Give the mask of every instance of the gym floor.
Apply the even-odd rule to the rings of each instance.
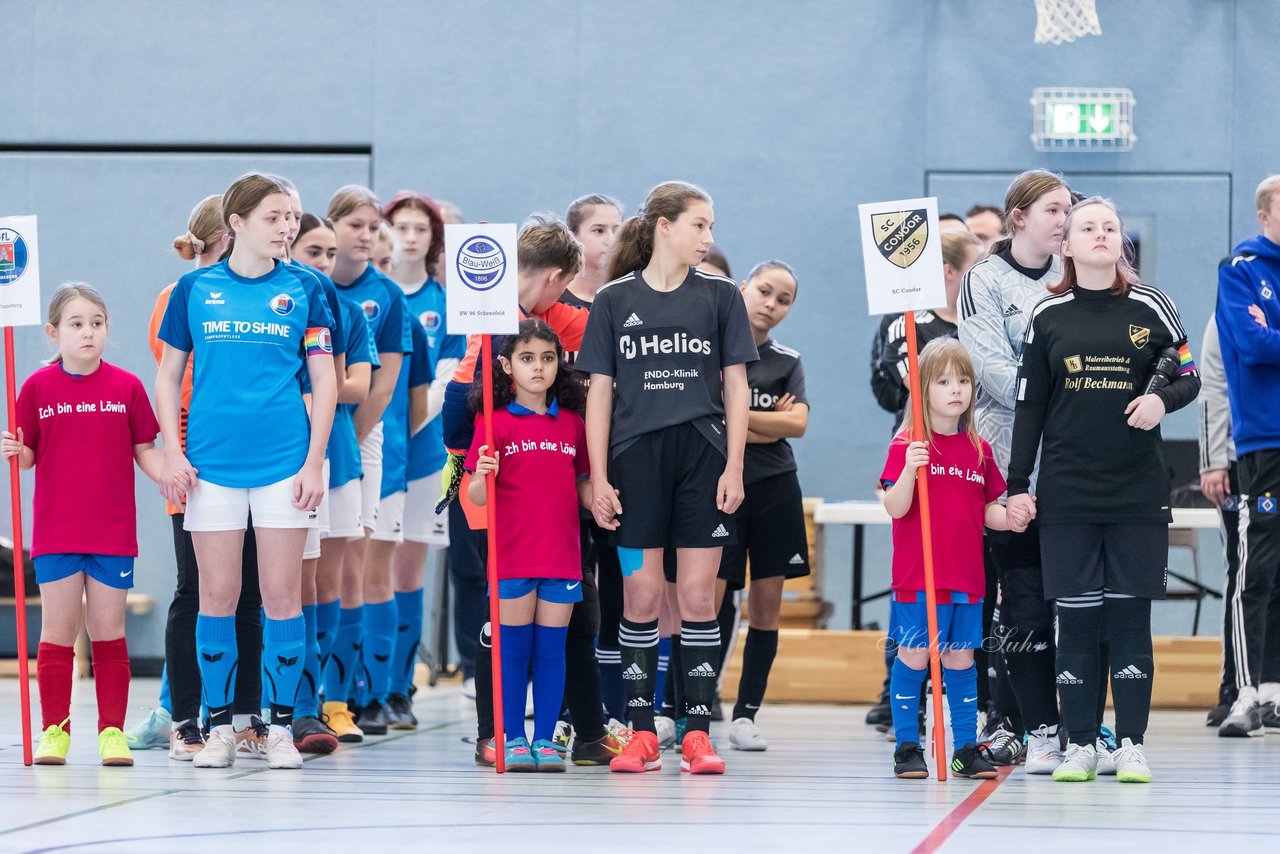
[[[241,761],[231,769],[199,771],[156,750],[135,753],[135,768],[102,768],[97,764],[93,683],[78,680],[73,701],[74,733],[67,767],[22,767],[17,680],[4,679],[0,689],[0,852],[224,852],[242,844],[251,850],[376,851],[426,846],[439,851],[565,852],[610,849],[674,852],[848,850],[875,852],[1075,852],[1088,851],[1203,852],[1263,845],[1280,835],[1280,738],[1219,740],[1198,712],[1156,712],[1147,741],[1155,784],[1122,785],[1107,777],[1091,784],[1060,784],[1016,770],[997,781],[898,781],[890,775],[891,745],[862,721],[866,707],[767,706],[759,720],[771,746],[764,754],[728,750],[726,724],[715,724],[712,733],[729,763],[726,776],[692,778],[679,772],[678,753],[666,753],[662,771],[636,776],[611,775],[607,769],[570,767],[564,775],[509,774],[501,777],[473,765],[474,716],[455,685],[422,690],[415,701],[421,729],[343,748],[332,756],[311,758],[300,771],[269,771],[259,762]],[[133,684],[129,724],[139,721],[158,688],[156,679],[138,679]]]

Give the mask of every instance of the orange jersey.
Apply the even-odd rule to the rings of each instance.
[[[161,291],[158,297],[149,322],[149,344],[158,365],[161,361],[165,344],[157,336],[166,311],[170,297],[176,283],[172,283]],[[193,385],[193,368],[194,358],[188,358],[180,390],[179,432],[181,445],[185,451],[187,425]],[[184,511],[166,502],[167,513],[172,516]]]

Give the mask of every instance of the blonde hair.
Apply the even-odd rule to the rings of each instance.
[[[227,228],[222,215],[222,194],[215,194],[206,197],[193,208],[189,217],[187,231],[173,240],[173,247],[183,260],[192,261],[202,255],[227,233]]]
[[[983,249],[984,245],[982,240],[974,234],[966,230],[949,230],[942,233],[941,238],[941,250],[943,261],[954,269],[963,271],[969,252],[973,248]]]
[[[1270,211],[1273,197],[1280,189],[1280,173],[1266,178],[1257,186],[1255,193],[1256,205],[1258,211]]]
[[[1060,188],[1070,189],[1063,176],[1043,169],[1034,169],[1023,172],[1014,179],[1007,189],[1002,216],[1003,236],[993,244],[990,250],[990,255],[996,255],[1009,247],[1016,232],[1013,219],[1015,211],[1024,212],[1043,196]]]
[[[971,440],[977,452],[979,465],[984,459],[982,440],[977,431],[974,413],[976,394],[976,373],[971,360],[961,343],[956,339],[947,337],[931,340],[918,355],[918,364],[920,379],[919,386],[922,398],[923,441],[932,446],[934,433],[928,401],[928,390],[937,379],[949,370],[962,377],[967,377],[974,390],[967,408],[959,419],[959,427]],[[894,441],[908,443],[912,442],[913,406],[908,402],[902,424]]]
[[[349,184],[338,189],[330,200],[327,215],[328,220],[335,223],[340,219],[351,214],[361,207],[368,206],[372,207],[381,218],[382,205],[377,196],[369,188],[354,184]]]
[[[77,298],[84,299],[102,311],[103,315],[109,319],[109,313],[104,299],[98,291],[86,283],[80,282],[71,282],[63,285],[56,290],[49,304],[47,319],[48,324],[56,328],[60,325],[65,308],[71,301]],[[44,363],[50,365],[61,362],[61,353],[56,353]]]
[[[535,213],[530,216],[521,229],[518,240],[518,262],[521,270],[534,271],[550,269],[562,270],[575,275],[581,270],[583,255],[581,245],[567,227],[552,215]]]

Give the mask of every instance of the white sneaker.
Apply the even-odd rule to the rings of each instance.
[[[206,768],[225,768],[230,767],[234,764],[236,756],[236,744],[234,730],[230,724],[212,727],[203,749],[192,758],[193,767]]]
[[[1051,733],[1047,725],[1042,725],[1030,734],[1027,749],[1025,764],[1026,773],[1039,775],[1052,774],[1063,761],[1063,755],[1061,751],[1059,737],[1056,731]]]
[[[169,758],[178,761],[191,761],[203,750],[204,742],[199,723],[195,719],[190,719],[177,728],[173,729],[170,736],[170,743]]]
[[[463,679],[462,688],[462,697],[467,700],[474,701],[476,698],[475,680],[473,676],[472,678]]]
[[[666,750],[675,744],[676,738],[676,727],[675,720],[669,717],[659,715],[655,717],[655,729],[658,739],[658,744],[659,750]]]
[[[1095,752],[1097,756],[1097,770],[1096,772],[1098,776],[1115,776],[1117,772],[1117,768],[1113,753],[1110,751],[1108,743],[1103,738],[1098,738],[1095,743]]]
[[[291,728],[275,725],[270,725],[265,747],[265,758],[269,769],[296,769],[302,767],[303,760],[294,743]]]
[[[172,729],[172,718],[170,712],[162,707],[157,707],[151,711],[146,720],[125,731],[126,743],[131,750],[144,750],[169,746],[169,736]]]
[[[732,721],[730,728],[729,743],[735,749],[746,751],[765,751],[768,745],[757,724],[749,718],[743,717]]]
[[[1134,744],[1126,737],[1114,754],[1115,773],[1119,782],[1130,783],[1148,783],[1152,782],[1152,775],[1146,761],[1142,744]]]
[[[1053,773],[1053,780],[1059,782],[1083,782],[1095,780],[1097,776],[1098,756],[1094,745],[1079,745],[1074,743],[1069,745],[1066,755]]]

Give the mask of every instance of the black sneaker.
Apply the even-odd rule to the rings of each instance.
[[[418,722],[412,710],[412,702],[405,695],[393,693],[388,695],[386,706],[390,730],[407,731],[417,730]]]
[[[866,716],[865,721],[866,725],[874,725],[878,727],[891,725],[892,719],[892,710],[887,702],[881,702],[871,707]]]
[[[968,778],[989,779],[997,777],[997,771],[994,765],[984,758],[976,744],[971,743],[956,750],[950,766],[951,771],[957,776]]]
[[[378,699],[373,699],[368,705],[356,709],[356,722],[362,731],[364,735],[382,736],[387,734],[389,725],[389,719],[386,707]]]
[[[1021,761],[1025,753],[1025,747],[1021,735],[1014,732],[1005,721],[999,721],[995,729],[984,736],[980,741],[980,750],[987,761],[996,766],[1014,766]]]
[[[1280,730],[1280,705],[1275,702],[1263,702],[1259,707],[1261,714],[1261,721],[1265,730],[1270,731]]]
[[[1242,737],[1263,736],[1265,732],[1262,721],[1262,709],[1256,698],[1256,694],[1252,694],[1239,697],[1233,705],[1228,715],[1220,726],[1218,733],[1220,737]]]
[[[580,766],[599,766],[608,765],[613,758],[619,754],[609,746],[617,747],[618,743],[607,730],[599,739],[587,741],[575,737],[570,753],[572,764]]]
[[[894,753],[894,773],[896,777],[907,779],[928,779],[929,773],[923,752],[919,744],[914,742],[909,742],[898,745]]]
[[[292,731],[295,747],[300,753],[319,754],[328,754],[333,752],[339,744],[337,735],[316,717],[308,716],[294,719],[292,726]]]
[[[1211,709],[1208,713],[1206,719],[1206,727],[1219,727],[1230,713],[1231,703],[1220,703]]]

